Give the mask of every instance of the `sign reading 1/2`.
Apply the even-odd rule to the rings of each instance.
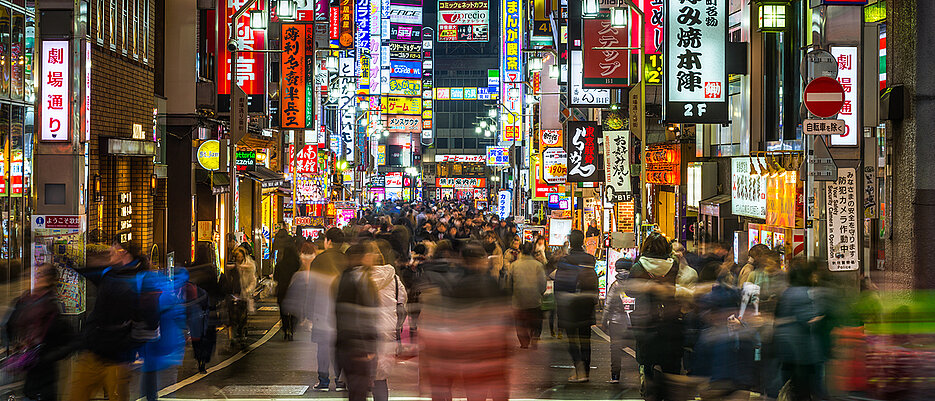
[[[662,85],[663,63],[663,58],[661,54],[646,54],[645,57],[643,76],[646,85]]]

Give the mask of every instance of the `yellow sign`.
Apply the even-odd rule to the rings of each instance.
[[[421,98],[415,97],[408,98],[406,97],[401,97],[385,96],[381,98],[381,108],[383,114],[422,115]]]
[[[218,140],[209,140],[202,143],[197,150],[196,158],[200,166],[205,169],[214,171],[219,170],[220,160],[220,148]]]
[[[423,110],[422,114],[422,118],[425,120],[431,120],[433,117],[432,110],[430,109],[426,110]]]

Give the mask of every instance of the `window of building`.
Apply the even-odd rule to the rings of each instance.
[[[104,37],[104,26],[105,0],[95,0],[95,33],[94,37],[97,39],[98,43],[103,43]]]
[[[112,49],[116,49],[116,36],[117,14],[117,0],[109,0],[109,8],[110,8],[108,17],[109,19],[109,43]]]
[[[140,0],[142,6],[141,15],[141,22],[139,35],[140,39],[140,53],[145,63],[148,61],[148,44],[150,21],[150,0]]]
[[[124,54],[126,54],[128,50],[128,42],[129,14],[129,4],[131,0],[123,0],[123,5],[121,15],[121,46]]]
[[[132,53],[135,58],[139,57],[139,21],[141,11],[140,6],[140,0],[128,0],[131,2],[132,12],[132,29],[130,33],[131,38],[130,38]]]
[[[453,141],[452,147],[456,149],[463,149],[463,142],[462,138],[452,138],[452,143]]]
[[[476,149],[477,147],[476,139],[474,138],[464,138],[464,148],[467,149]]]
[[[435,143],[436,141],[436,147],[442,149],[447,149],[448,147],[448,138],[436,138]]]

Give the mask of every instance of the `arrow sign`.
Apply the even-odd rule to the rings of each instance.
[[[826,77],[818,77],[811,81],[806,87],[804,93],[804,104],[809,111],[816,116],[824,118],[831,117],[839,113],[844,103],[844,89],[838,81],[832,78]]]
[[[844,120],[837,119],[833,120],[827,119],[807,119],[803,121],[803,133],[806,135],[843,135],[846,131],[846,124]]]

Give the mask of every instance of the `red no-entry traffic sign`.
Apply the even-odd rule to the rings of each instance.
[[[818,77],[811,81],[806,87],[804,93],[804,102],[807,109],[816,116],[824,118],[831,117],[839,113],[844,103],[844,89],[838,81],[832,78],[826,77]]]

